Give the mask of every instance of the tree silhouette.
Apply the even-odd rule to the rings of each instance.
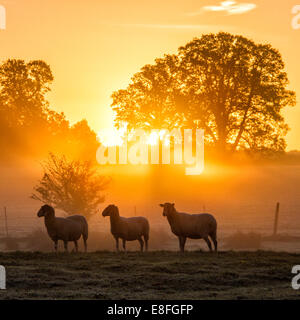
[[[49,85],[54,80],[49,66],[44,61],[32,61],[26,64],[24,60],[17,60],[9,59],[0,66],[0,86],[1,90],[0,99],[0,103],[1,109],[4,109],[9,117],[7,120],[11,127],[29,127],[36,124],[44,119],[46,115],[46,111],[49,105],[48,101],[45,98],[45,94],[50,90]]]
[[[171,129],[175,127],[186,128],[204,128],[206,143],[222,151],[248,150],[263,152],[284,151],[286,144],[284,138],[287,132],[288,128],[281,113],[282,108],[295,105],[295,93],[286,89],[288,82],[287,75],[284,70],[284,64],[280,53],[268,44],[257,44],[247,38],[226,33],[203,35],[200,39],[196,38],[185,46],[180,47],[177,55],[165,55],[164,58],[156,59],[154,65],[146,65],[132,77],[131,82],[126,89],[117,91],[112,94],[113,101],[112,107],[116,114],[116,126],[125,120],[130,128],[158,129],[163,128]]]
[[[90,129],[88,123],[85,119],[76,123],[70,127],[68,137],[68,142],[70,146],[70,149],[75,158],[81,157],[79,159],[92,160],[96,161],[95,155],[98,148],[100,144],[97,140],[97,136],[95,132]]]
[[[69,215],[76,214],[83,214],[88,220],[97,212],[99,204],[103,202],[105,198],[103,192],[108,186],[110,182],[110,179],[97,173],[91,162],[85,161],[68,161],[65,156],[56,156],[51,153],[47,161],[43,164],[44,172],[43,178],[38,183],[35,187],[31,198],[43,202],[63,210]]]
[[[84,120],[77,123],[71,126],[64,113],[59,113],[51,109],[47,98],[47,94],[50,90],[50,85],[54,79],[49,65],[43,61],[37,60],[31,61],[27,63],[23,60],[10,59],[0,64],[0,145],[3,155],[0,159],[0,162],[5,157],[25,155],[46,156],[49,151],[65,154],[73,158],[90,159],[95,160],[96,151],[99,145],[95,133],[89,128],[88,123]]]

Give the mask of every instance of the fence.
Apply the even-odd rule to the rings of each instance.
[[[219,234],[226,235],[237,231],[246,232],[255,232],[267,235],[272,235],[274,230],[274,216],[276,205],[276,200],[274,203],[264,204],[254,204],[256,205],[244,204],[227,206],[225,210],[221,205],[213,207],[212,205],[200,205],[200,212],[205,206],[205,211],[213,213],[216,217],[218,221]],[[15,206],[6,206],[6,214],[4,206],[0,206],[0,237],[6,237],[8,235],[12,237],[18,237],[25,236],[30,233],[35,229],[44,229],[44,220],[37,218],[37,207],[29,206],[13,205]],[[300,236],[300,204],[289,205],[281,202],[277,230],[277,234],[287,234],[295,236]],[[148,217],[150,221],[151,227],[162,226],[168,226],[166,221],[162,218],[160,210],[154,206],[147,206],[143,207],[134,207],[120,213],[125,216],[144,215]],[[106,228],[109,223],[108,219],[103,219],[100,214],[92,218],[89,222],[91,231],[100,231]],[[58,211],[57,215],[63,216],[63,212]]]

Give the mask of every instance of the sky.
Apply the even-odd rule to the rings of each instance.
[[[50,65],[54,75],[54,80],[49,98],[51,106],[55,110],[64,112],[72,124],[86,118],[94,131],[113,126],[113,115],[110,105],[112,92],[127,86],[133,74],[139,71],[144,65],[153,63],[154,59],[166,53],[176,53],[178,47],[183,45],[195,38],[207,33],[225,31],[246,36],[257,42],[270,43],[282,53],[290,81],[290,89],[294,90],[300,95],[300,68],[298,61],[300,54],[300,30],[294,30],[291,23],[294,16],[291,9],[300,2],[296,0],[244,0],[240,1],[196,0],[75,0],[0,0],[0,4],[6,8],[6,29],[0,31],[0,41],[1,45],[0,60],[3,61],[9,58],[18,58],[27,60],[42,59]],[[287,137],[288,150],[300,149],[300,103],[295,107],[285,109],[284,114],[291,129]]]

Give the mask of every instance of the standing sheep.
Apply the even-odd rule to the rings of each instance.
[[[181,252],[184,252],[185,242],[186,244],[186,238],[197,239],[204,239],[208,246],[210,251],[212,251],[212,246],[208,236],[212,239],[216,252],[217,250],[217,223],[214,217],[210,214],[202,213],[204,214],[189,214],[185,213],[177,212],[175,208],[174,203],[166,203],[159,205],[164,208],[163,212],[163,216],[166,216],[171,227],[172,232],[178,237]]]
[[[55,246],[55,250],[57,253],[57,248],[58,240],[64,240],[64,246],[66,253],[68,250],[68,241],[73,241],[75,245],[76,252],[78,252],[78,244],[77,242],[82,235],[84,240],[85,252],[87,252],[88,225],[88,224],[84,216],[79,215],[75,215],[65,218],[59,217],[55,217],[55,213],[54,208],[48,205],[43,205],[40,209],[37,214],[38,217],[44,217],[45,226],[46,226],[48,234],[54,242]]]
[[[140,243],[141,252],[142,250],[143,252],[144,242],[145,241],[146,252],[148,250],[149,230],[149,223],[147,219],[143,217],[132,217],[130,218],[120,217],[118,207],[114,205],[109,205],[102,213],[103,217],[110,216],[111,232],[114,237],[116,241],[116,248],[119,252],[119,238],[121,238],[123,242],[123,248],[126,252],[126,241],[138,240]],[[145,240],[143,242],[142,236]]]

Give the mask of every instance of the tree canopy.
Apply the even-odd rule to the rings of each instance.
[[[45,156],[51,151],[69,155],[73,158],[95,159],[95,154],[99,144],[97,140],[96,135],[90,128],[86,120],[83,120],[71,126],[64,113],[60,113],[51,109],[46,95],[51,91],[51,84],[54,79],[49,65],[40,60],[34,60],[27,63],[23,60],[19,59],[10,59],[0,64],[0,145],[3,155],[7,156],[12,155],[32,155]]]
[[[281,112],[284,107],[295,105],[295,93],[287,89],[288,79],[281,54],[269,44],[257,44],[245,37],[226,33],[204,35],[179,48],[177,55],[166,55],[162,58],[156,59],[154,64],[145,66],[131,78],[131,82],[126,89],[117,91],[112,94],[113,101],[112,107],[116,114],[116,123],[117,127],[121,122],[127,122],[129,128],[157,129],[188,128],[201,128],[205,130],[206,144],[223,151],[248,150],[262,152],[282,151],[286,148],[285,137],[288,129]]]
[[[43,162],[44,173],[42,178],[35,187],[32,197],[34,199],[63,210],[69,215],[78,214],[82,214],[88,219],[92,217],[97,212],[99,204],[103,203],[105,198],[103,192],[108,186],[111,179],[99,174],[90,161],[75,160],[71,161],[64,156],[57,156],[51,153],[50,153],[47,161]]]
[[[49,86],[53,80],[53,76],[49,66],[45,62],[37,60],[27,63],[23,60],[17,60],[9,59],[0,66],[0,89],[1,87],[0,101],[1,109],[6,111],[5,115],[9,115],[8,121],[9,125],[14,127],[23,126],[29,126],[36,125],[36,122],[42,120],[49,105],[49,104],[45,97],[46,93],[50,91],[50,87]]]

